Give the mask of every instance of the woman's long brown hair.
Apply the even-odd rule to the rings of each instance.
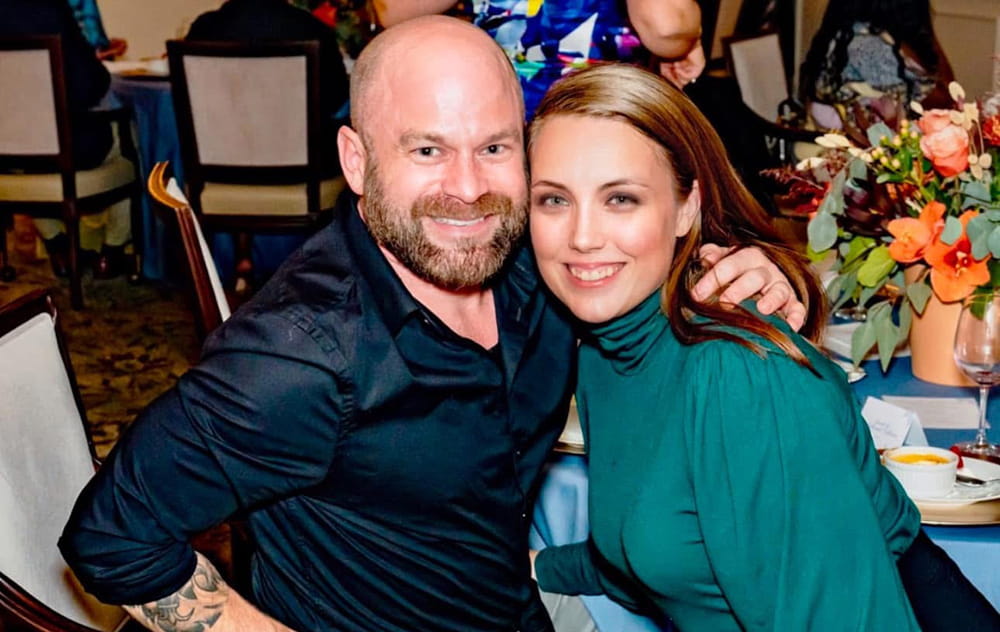
[[[662,149],[673,172],[678,203],[688,198],[697,180],[701,197],[700,218],[686,236],[677,239],[673,265],[662,291],[662,306],[678,339],[686,345],[712,339],[727,339],[762,353],[760,346],[732,331],[735,327],[767,339],[804,365],[809,365],[799,348],[780,329],[742,308],[695,300],[690,291],[702,271],[698,250],[703,243],[740,247],[756,246],[785,273],[808,313],[801,334],[815,342],[826,319],[826,300],[820,285],[806,259],[776,233],[766,212],[744,186],[728,160],[725,148],[709,122],[683,93],[662,78],[640,68],[623,64],[604,64],[590,67],[557,81],[542,100],[529,129],[529,148],[548,118],[565,115],[607,118],[626,123],[656,143]]]

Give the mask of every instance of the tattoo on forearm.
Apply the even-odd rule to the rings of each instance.
[[[207,632],[218,620],[229,594],[229,588],[213,565],[202,554],[197,554],[198,561],[191,579],[175,593],[156,601],[136,606],[127,606],[126,610],[141,623],[151,630],[165,632]]]

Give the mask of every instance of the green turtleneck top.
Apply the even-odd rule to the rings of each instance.
[[[682,630],[919,630],[894,561],[909,547],[919,528],[919,513],[880,462],[843,371],[794,334],[794,339],[820,375],[814,374],[763,339],[754,338],[766,351],[765,358],[734,342],[719,340],[684,346],[675,337],[659,307],[657,293],[620,319],[593,329],[581,345],[577,401],[588,450],[590,541],[545,549],[535,561],[539,584],[544,590],[572,594],[606,594],[629,607],[667,614]]]

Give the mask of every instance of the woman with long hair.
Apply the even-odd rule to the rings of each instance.
[[[882,466],[843,372],[812,346],[826,318],[823,294],[805,259],[775,235],[762,208],[746,190],[727,161],[724,148],[707,121],[681,92],[647,71],[621,64],[593,67],[558,82],[542,101],[530,129],[531,237],[539,269],[550,290],[582,324],[577,401],[586,437],[590,477],[590,541],[541,551],[534,567],[542,590],[575,594],[605,593],[628,606],[667,615],[683,630],[916,630],[926,621],[914,614],[907,596],[912,549],[928,555],[917,564],[925,570],[931,560],[975,599],[985,623],[995,625],[997,615],[921,531],[919,513],[894,478]],[[698,301],[691,290],[701,273],[697,252],[702,242],[758,247],[782,267],[809,311],[800,336],[778,319],[761,317],[750,307]]]

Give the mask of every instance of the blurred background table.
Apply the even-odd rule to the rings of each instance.
[[[534,511],[531,539],[532,548],[582,541],[588,537],[587,493],[588,487],[586,457],[572,454],[554,453],[550,459],[547,472]],[[924,525],[927,534],[952,557],[967,576],[995,607],[1000,608],[1000,522],[988,525],[938,526]],[[944,386],[927,383],[913,377],[909,357],[894,358],[889,371],[883,376],[876,360],[863,363],[868,376],[853,384],[854,391],[862,403],[867,396],[895,395],[929,397],[976,397],[976,389]],[[658,623],[633,615],[604,597],[583,597],[600,630],[618,632],[645,632],[671,629],[668,623]],[[974,438],[975,430],[955,430],[925,429],[929,444],[946,448],[958,441]],[[990,400],[988,419],[1000,419],[1000,395]]]

